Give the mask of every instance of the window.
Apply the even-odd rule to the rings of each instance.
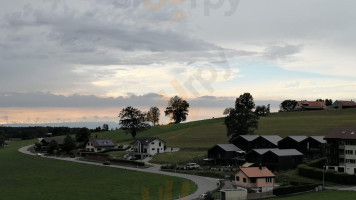
[[[351,154],[353,154],[353,150],[345,150],[345,154],[353,155]]]
[[[243,182],[246,183],[247,179],[246,181],[246,178],[243,178]]]
[[[159,142],[159,148],[161,146],[161,142]]]
[[[238,176],[236,176],[236,181],[240,181],[240,177]]]
[[[266,178],[266,183],[272,183],[272,178]]]
[[[156,148],[152,148],[153,152],[155,149]]]
[[[256,183],[256,178],[251,178],[250,181],[251,179],[251,183]]]

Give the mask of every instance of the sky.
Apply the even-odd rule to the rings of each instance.
[[[118,122],[118,114],[123,107],[132,106],[147,111],[150,106],[159,106],[162,114],[161,121],[166,124],[170,119],[162,115],[170,97],[177,95],[187,99],[191,106],[191,112],[187,120],[194,120],[221,117],[224,108],[233,106],[235,98],[246,92],[252,93],[257,105],[271,104],[273,111],[277,111],[279,103],[284,99],[309,100],[330,98],[334,100],[350,100],[356,98],[356,42],[355,1],[307,0],[290,1],[278,0],[88,0],[64,0],[60,1],[42,0],[1,0],[0,17],[0,124],[25,123],[52,123],[106,121]]]

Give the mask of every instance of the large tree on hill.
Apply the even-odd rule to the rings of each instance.
[[[155,124],[159,122],[160,112],[159,108],[157,107],[151,107],[149,111],[147,113],[147,117],[148,121],[152,122],[154,127],[155,125],[157,125]]]
[[[89,129],[84,127],[80,129],[79,129],[76,134],[75,137],[77,142],[82,143],[84,146],[84,142],[85,144],[89,139],[91,135],[91,133]]]
[[[62,148],[64,151],[68,153],[76,148],[76,144],[74,139],[73,139],[68,133],[64,139],[64,142]]]
[[[252,111],[255,107],[255,103],[254,103],[252,95],[249,93],[244,93],[237,98],[235,102],[235,108],[230,109],[230,110],[229,114],[225,117],[225,121],[224,122],[226,126],[227,130],[227,134],[230,138],[230,142],[231,142],[237,137],[240,135],[249,135],[254,134],[254,132],[258,127],[258,121],[259,117]]]
[[[118,117],[120,118],[119,124],[121,129],[125,130],[126,133],[130,133],[134,139],[136,137],[137,133],[141,131],[150,127],[147,120],[146,115],[146,114],[137,109],[130,106],[121,110],[121,111]]]
[[[293,100],[284,100],[280,105],[280,110],[283,111],[293,111],[296,105],[297,105],[297,101]]]
[[[179,97],[179,96],[175,96],[171,98],[168,103],[168,107],[166,107],[165,114],[165,116],[170,116],[170,117],[172,121],[173,119],[174,123],[179,123],[186,120],[189,110],[189,103],[185,100]]]

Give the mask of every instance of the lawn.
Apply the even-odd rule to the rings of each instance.
[[[355,200],[356,198],[356,192],[351,191],[347,191],[329,190],[324,190],[326,191],[315,192],[304,194],[289,197],[279,198],[273,198],[276,200],[311,200],[309,199],[316,200]]]
[[[76,200],[81,199],[146,199],[164,199],[171,199],[176,197],[180,194],[186,194],[196,191],[196,185],[189,180],[173,177],[113,168],[62,161],[26,155],[20,153],[16,150],[23,145],[34,143],[34,141],[21,141],[19,142],[11,142],[9,146],[0,149],[0,169],[1,173],[0,180],[0,199],[5,198],[9,200],[28,199],[49,199],[53,200],[58,199]]]

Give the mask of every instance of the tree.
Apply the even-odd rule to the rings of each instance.
[[[76,134],[75,137],[77,142],[85,144],[83,143],[85,143],[89,140],[91,133],[89,129],[84,127],[80,129],[79,129]]]
[[[325,99],[325,105],[327,106],[331,106],[333,103],[332,99]]]
[[[223,115],[228,115],[232,109],[235,109],[233,108],[225,108],[224,113],[223,111]]]
[[[155,126],[157,122],[158,123],[159,122],[160,112],[159,108],[157,107],[151,107],[147,114],[147,117],[148,121],[152,122],[153,124],[153,126]]]
[[[118,117],[120,118],[119,124],[120,124],[122,130],[125,130],[126,133],[130,133],[131,134],[133,138],[135,138],[137,133],[150,127],[147,120],[146,115],[146,114],[137,109],[130,106],[121,110],[121,111]]]
[[[35,131],[35,135],[37,138],[41,137],[45,137],[48,132],[49,132],[47,128],[45,127],[38,127]]]
[[[73,138],[72,138],[68,133],[64,139],[64,142],[62,148],[64,151],[68,153],[76,148],[76,144]]]
[[[280,110],[283,111],[293,111],[296,105],[297,105],[297,101],[293,100],[284,100],[280,105]]]
[[[263,105],[264,106],[256,106],[256,108],[254,112],[257,116],[267,116],[270,112],[270,105],[268,104],[267,106]]]
[[[181,98],[177,96],[175,96],[170,99],[168,103],[168,106],[165,111],[165,116],[170,116],[171,120],[174,120],[174,123],[179,123],[186,120],[188,113],[189,103]]]
[[[252,95],[249,93],[244,93],[237,98],[235,102],[235,108],[231,109],[229,114],[225,117],[225,121],[224,122],[226,126],[227,130],[227,134],[230,138],[231,143],[234,139],[240,135],[249,135],[254,134],[254,132],[258,127],[258,121],[259,117],[252,111],[255,107],[255,106]]]
[[[55,140],[51,140],[49,144],[48,143],[47,152],[48,154],[52,154],[58,151],[59,150],[59,146],[57,142]]]
[[[109,125],[107,124],[103,124],[102,129],[104,131],[109,131]]]
[[[0,130],[0,147],[3,147],[5,144],[5,134],[3,130]]]

